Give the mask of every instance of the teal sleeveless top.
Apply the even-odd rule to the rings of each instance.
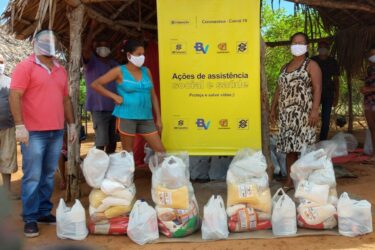
[[[142,77],[140,81],[136,81],[124,64],[120,66],[123,78],[122,84],[117,84],[117,92],[123,99],[123,103],[120,105],[116,105],[113,112],[113,115],[119,118],[133,120],[148,120],[153,119],[152,109],[152,105],[151,92],[153,85],[148,73],[146,67],[141,67]]]

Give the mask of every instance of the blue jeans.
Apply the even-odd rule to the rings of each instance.
[[[328,135],[330,126],[330,122],[331,112],[333,104],[333,98],[323,98],[321,102],[322,109],[321,112],[321,123],[320,140],[327,140]]]
[[[58,165],[58,161],[62,147],[64,130],[55,130],[53,131],[37,131],[29,133],[29,142],[28,146],[21,144],[21,150],[23,157],[23,164],[22,193],[23,215],[23,219],[25,223],[32,222],[36,222],[39,217],[50,215],[53,205],[50,200],[54,189],[54,174]]]

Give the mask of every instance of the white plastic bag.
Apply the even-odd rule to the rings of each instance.
[[[202,233],[202,240],[211,240],[226,239],[229,234],[227,222],[227,217],[222,197],[220,195],[216,197],[213,194],[208,202],[204,207],[204,215],[201,229]]]
[[[267,168],[267,164],[264,156],[261,151],[254,152],[250,149],[246,148],[237,152],[236,156],[233,159],[229,167],[229,171],[231,171],[235,178],[237,178],[238,182],[244,182],[247,180],[242,180],[251,177],[262,177]]]
[[[298,206],[297,210],[297,214],[301,216],[306,223],[310,225],[315,225],[323,223],[325,221],[336,214],[336,209],[333,205],[329,204],[314,207],[306,206],[302,203]],[[333,227],[336,226],[335,224]]]
[[[126,190],[125,186],[120,183],[116,181],[114,181],[110,179],[104,179],[101,184],[100,188],[104,194],[110,195],[113,193],[123,191],[125,188]]]
[[[364,200],[359,201],[350,199],[349,195],[345,191],[340,197],[337,208],[338,210],[338,215],[339,233],[345,236],[353,237],[373,232],[372,221],[371,205],[368,201]]]
[[[295,195],[296,198],[305,199],[314,203],[318,205],[326,205],[328,202],[329,190],[329,186],[327,185],[320,185],[309,182],[305,180],[304,180],[299,183],[299,184],[296,190]]]
[[[296,208],[295,204],[291,198],[286,194],[281,187],[275,194],[272,199],[273,206],[272,211],[272,230],[274,235],[279,236],[284,236],[295,235],[297,232],[297,225]],[[281,197],[278,193],[282,192]]]
[[[109,156],[110,160],[109,167],[106,176],[106,178],[111,180],[116,181],[127,187],[131,186],[133,183],[133,177],[135,169],[133,154],[126,152],[128,151],[123,151],[121,152],[112,154]]]
[[[88,236],[88,230],[86,226],[86,221],[85,210],[79,200],[75,200],[75,204],[71,208],[67,207],[63,199],[60,200],[58,207],[56,211],[56,227],[57,237],[62,239],[83,240]]]
[[[332,162],[330,159],[326,159],[323,169],[319,169],[312,172],[308,177],[308,181],[315,184],[322,185],[327,185],[331,188],[337,187],[336,186],[336,180]]]
[[[364,147],[364,153],[367,155],[372,155],[373,151],[373,147],[374,148],[372,144],[371,133],[371,132],[368,128],[366,131],[366,135]]]
[[[92,148],[88,153],[83,163],[82,170],[86,180],[87,184],[94,188],[100,188],[101,184],[104,179],[109,166],[109,158],[107,154],[103,151],[95,148]]]
[[[326,153],[324,149],[318,149],[320,150],[313,151],[304,155],[302,155],[300,159],[297,160],[291,167],[291,176],[294,181],[300,181],[307,178],[311,172],[315,171],[313,170],[324,169],[327,157]]]
[[[344,153],[344,149],[346,149],[347,152],[346,153],[354,151],[358,146],[358,142],[354,135],[347,133],[339,132],[334,137],[333,136],[331,140],[336,142],[338,146],[338,150],[341,149]]]
[[[127,232],[127,234],[131,240],[140,245],[143,245],[147,243],[155,240],[159,238],[159,234],[157,216],[156,211],[150,206],[146,202],[138,200],[135,204],[130,214],[129,222]]]

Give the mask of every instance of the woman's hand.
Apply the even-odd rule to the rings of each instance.
[[[123,100],[123,98],[121,96],[117,95],[116,94],[113,98],[114,102],[118,105],[122,104]]]
[[[317,124],[319,120],[319,112],[320,111],[316,110],[313,109],[310,114],[309,119],[309,125],[313,127],[315,127]]]
[[[157,119],[155,124],[157,129],[159,133],[161,133],[163,128],[161,119],[159,119],[161,118]]]

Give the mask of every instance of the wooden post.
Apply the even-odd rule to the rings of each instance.
[[[347,73],[347,77],[348,93],[348,101],[349,108],[348,106],[349,117],[348,128],[348,132],[351,133],[353,132],[353,102],[352,97],[353,93],[352,86],[352,77],[351,73]]]
[[[270,139],[269,130],[269,120],[268,122],[269,108],[268,89],[265,68],[265,55],[266,45],[262,37],[261,39],[261,73],[261,119],[262,141],[262,152],[266,158],[268,169],[267,167],[267,172],[270,180],[272,180],[273,174],[273,167],[271,159],[270,148],[269,143]]]
[[[77,126],[77,134],[79,135],[81,123],[81,114],[79,111],[79,96],[80,74],[81,56],[82,52],[81,35],[83,26],[84,6],[81,4],[75,8],[67,11],[67,15],[70,27],[70,37],[69,62],[69,91],[73,106],[74,113]],[[80,154],[79,137],[74,144],[68,144],[68,173],[67,186],[66,199],[70,201],[80,196],[80,190],[78,174],[80,165]]]

